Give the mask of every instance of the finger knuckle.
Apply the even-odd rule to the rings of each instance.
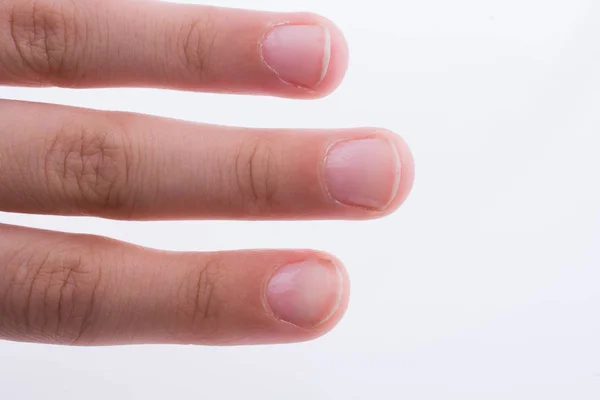
[[[191,18],[181,26],[178,36],[179,47],[181,51],[180,59],[185,69],[195,76],[204,76],[211,69],[212,55],[217,37],[217,31],[214,25],[214,20],[211,16],[210,8],[200,16],[195,16]]]
[[[115,126],[108,126],[104,129],[98,128],[91,130],[79,127],[73,128],[66,127],[53,135],[46,147],[44,167],[47,183],[51,191],[76,202],[80,208],[94,212],[106,211],[130,212],[134,206],[133,197],[129,195],[130,187],[129,183],[134,154],[132,142],[125,133]]]
[[[207,333],[212,329],[217,329],[218,325],[216,322],[220,316],[221,312],[221,302],[219,298],[219,293],[222,292],[223,270],[219,259],[217,257],[203,262],[198,266],[197,260],[188,260],[193,267],[189,268],[185,275],[179,290],[175,305],[176,313],[180,317],[181,325],[188,327],[187,332],[196,333],[200,331]]]
[[[239,148],[235,155],[234,171],[235,175],[235,182],[238,195],[242,198],[249,214],[258,214],[267,212],[273,209],[277,201],[276,196],[279,178],[278,174],[274,165],[275,161],[275,151],[267,140],[260,138],[245,141]]]
[[[72,86],[72,82],[78,74],[77,66],[79,62],[69,62],[78,59],[78,51],[82,48],[81,40],[86,37],[86,26],[83,19],[77,17],[76,1],[67,6],[62,2],[46,0],[31,0],[16,3],[9,11],[9,36],[12,43],[14,56],[31,75],[34,80],[49,80],[57,86]]]
[[[9,319],[1,326],[14,325],[12,332],[24,332],[23,336],[39,342],[69,344],[75,344],[80,341],[91,324],[96,302],[97,293],[101,278],[100,269],[92,259],[92,253],[81,247],[76,248],[56,246],[40,252],[40,249],[20,251],[17,255],[12,257],[4,269],[10,272],[11,277],[9,294],[5,302],[4,319]]]

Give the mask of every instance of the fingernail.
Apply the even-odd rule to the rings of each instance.
[[[395,146],[388,140],[376,138],[370,138],[338,142],[330,148],[325,160],[325,180],[330,196],[336,201],[343,204],[378,210],[383,210],[390,204],[397,194],[401,172],[401,165],[399,155]]]
[[[274,315],[281,320],[303,328],[313,328],[322,324],[331,318],[339,306],[343,289],[343,278],[337,267],[332,262],[317,260],[310,260],[287,265],[279,268],[271,278],[268,284],[266,297],[269,306]]]
[[[328,69],[331,53],[331,42],[329,32],[325,27],[314,25],[280,25],[271,30],[266,36],[262,44],[262,56],[265,63],[285,82],[308,88],[315,88],[324,78]]]

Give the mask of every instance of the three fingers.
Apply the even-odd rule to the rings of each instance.
[[[0,211],[69,215],[86,215],[122,219],[180,219],[184,218],[237,219],[362,219],[380,217],[396,209],[409,194],[414,174],[412,155],[403,141],[386,130],[370,128],[337,130],[270,130],[201,125],[148,116],[0,100]],[[201,253],[167,253],[137,247],[96,237],[71,235],[0,225],[0,338],[67,344],[178,343],[225,344],[278,343],[311,339],[329,331],[341,317],[347,304],[349,285],[344,268],[336,258],[319,252],[302,250]],[[347,49],[340,31],[327,20],[310,14],[280,14],[144,1],[13,0],[0,3],[0,84],[74,87],[145,86],[217,92],[264,94],[300,98],[322,97],[341,82],[347,63]]]

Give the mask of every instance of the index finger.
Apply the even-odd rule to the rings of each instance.
[[[213,92],[262,94],[300,98],[320,97],[334,90],[341,81],[347,66],[348,51],[342,33],[327,19],[309,13],[274,13],[149,1],[119,0],[98,1],[40,0],[9,0],[0,2],[0,84],[9,85],[77,87],[152,87]]]

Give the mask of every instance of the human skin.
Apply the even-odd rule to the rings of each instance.
[[[380,127],[331,130],[250,129],[205,125],[136,114],[90,110],[47,104],[0,100],[0,211],[78,216],[82,215],[127,220],[208,219],[279,220],[324,219],[362,220],[383,217],[397,209],[406,198],[413,183],[414,169],[410,150],[398,136]],[[72,345],[111,345],[157,343],[220,345],[287,343],[313,339],[331,330],[342,317],[349,299],[349,279],[341,262],[332,255],[310,250],[262,250],[204,253],[173,253],[139,247],[96,236],[67,234],[0,224],[0,339]],[[328,95],[341,83],[348,63],[347,45],[340,30],[329,20],[309,13],[272,13],[136,0],[7,0],[0,2],[0,85],[83,88],[108,87],[151,87],[215,93],[238,93],[310,99]]]

